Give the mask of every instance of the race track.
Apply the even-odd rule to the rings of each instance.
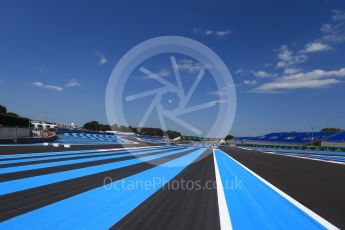
[[[85,149],[53,152],[33,151],[8,154],[2,153],[0,160],[1,229],[19,229],[24,228],[45,229],[50,228],[129,229],[245,229],[258,227],[325,229],[345,226],[343,215],[345,206],[343,197],[345,169],[342,165],[283,156],[236,148],[215,149],[189,146],[150,146],[134,147],[130,146],[124,149]]]

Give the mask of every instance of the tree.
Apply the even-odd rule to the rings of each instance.
[[[110,126],[111,128],[111,130],[115,131],[119,131],[119,128],[117,124],[114,124]]]
[[[83,125],[83,129],[84,129],[92,131],[98,131],[99,129],[99,124],[100,126],[99,122],[95,121],[90,121],[92,122],[88,122]]]
[[[17,114],[13,112],[8,112],[7,115],[12,117],[16,117],[18,118],[21,117]]]
[[[10,116],[7,114],[0,113],[0,124],[6,126],[11,126],[28,127],[29,125],[29,119],[20,117]]]
[[[166,133],[168,135],[169,139],[174,139],[182,135],[180,134],[182,133],[174,131],[170,130],[167,130]]]
[[[131,131],[132,132],[136,134],[138,133],[138,132],[137,128],[130,126],[128,127]]]
[[[338,128],[323,128],[323,130],[322,128],[320,132],[339,132],[344,131],[342,129]]]
[[[98,130],[101,131],[110,131],[111,129],[110,125],[99,124]]]
[[[228,135],[225,137],[225,141],[228,141],[234,139],[234,136],[230,135]]]
[[[0,106],[0,115],[1,113],[6,114],[7,112],[7,108],[5,106],[1,105]]]

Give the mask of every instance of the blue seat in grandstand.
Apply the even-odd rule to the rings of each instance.
[[[332,137],[337,138],[337,133],[333,132],[284,132],[280,133],[271,133],[266,135],[255,137],[236,137],[233,141],[250,142],[274,143],[289,144],[306,144],[311,142],[315,142],[325,140],[330,137]],[[338,138],[342,138],[340,135]]]
[[[115,135],[109,134],[86,132],[67,132],[65,133],[60,133],[56,142],[60,143],[77,144],[126,144],[130,142],[120,137]]]
[[[338,133],[334,135],[333,135],[326,139],[326,141],[331,142],[345,142],[345,132],[340,132],[342,133]]]
[[[164,138],[158,137],[142,136],[138,136],[138,139],[142,141],[155,144],[159,144],[166,143],[166,140]]]

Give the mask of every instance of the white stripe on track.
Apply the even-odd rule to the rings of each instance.
[[[268,186],[280,195],[293,204],[305,213],[311,217],[322,225],[327,229],[339,229],[334,225],[329,222],[308,208],[294,199],[290,196],[282,191],[254,172],[233,158],[223,151],[222,152],[229,158],[237,163],[253,175],[262,182]]]
[[[232,230],[232,226],[231,222],[230,215],[227,204],[221,179],[217,162],[215,156],[214,150],[212,150],[213,152],[214,165],[215,169],[215,173],[217,188],[218,203],[219,211],[220,226],[221,230]]]
[[[111,151],[124,149],[125,150],[135,149],[148,148],[158,148],[167,147],[165,146],[144,146],[140,147],[134,147],[118,148],[110,148],[102,149],[98,149],[96,150],[103,151]]]
[[[85,151],[94,151],[95,153],[98,152],[106,152],[120,150],[129,150],[133,149],[150,148],[159,148],[163,146],[143,146],[141,147],[135,147],[115,148],[98,149],[80,150],[65,151],[51,152],[46,152],[28,153],[8,154],[4,155],[0,155],[0,160],[2,157],[6,157],[6,159],[11,160],[11,158],[15,158],[19,157],[28,158],[38,156],[47,156],[55,154],[59,154],[63,155],[65,154],[82,153]]]
[[[329,160],[318,159],[316,158],[312,158],[300,156],[287,155],[274,152],[268,151],[261,151],[261,152],[273,155],[283,156],[288,157],[292,157],[301,159],[310,160],[318,161],[322,162],[331,163],[343,165],[345,165],[345,162],[341,162]],[[288,154],[290,153],[285,153]]]

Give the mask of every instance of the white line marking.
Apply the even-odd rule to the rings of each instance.
[[[231,222],[230,215],[227,204],[221,179],[220,175],[219,170],[216,159],[214,149],[213,150],[213,156],[214,162],[215,172],[217,187],[218,204],[219,210],[220,226],[222,230],[232,230],[232,226]]]
[[[292,157],[301,159],[310,160],[319,161],[323,162],[332,163],[336,164],[345,165],[345,162],[339,162],[335,161],[327,160],[312,158],[305,157],[301,156],[296,156],[281,154],[273,152],[267,151],[261,151],[261,152],[273,155],[283,156],[288,157]]]
[[[297,207],[315,220],[322,225],[327,229],[339,229],[334,225],[329,222],[314,212],[291,197],[276,187],[260,176],[239,162],[221,150],[219,151],[221,151],[228,157],[237,163],[253,175],[272,189],[291,203]]]
[[[311,158],[300,156],[285,155],[270,151],[266,151],[253,149],[241,147],[238,147],[238,148],[251,151],[258,151],[264,153],[275,155],[289,157],[293,157],[302,159],[318,161],[322,162],[338,164],[343,165],[345,165],[345,162],[340,162],[336,161],[326,160],[321,159]],[[287,153],[285,154],[295,154],[293,153],[285,152]],[[304,153],[302,154],[306,154],[308,153]]]
[[[107,151],[122,150],[129,150],[134,149],[149,148],[160,148],[163,146],[145,146],[141,147],[133,147],[121,148],[117,148],[101,149],[96,149],[99,151]]]

